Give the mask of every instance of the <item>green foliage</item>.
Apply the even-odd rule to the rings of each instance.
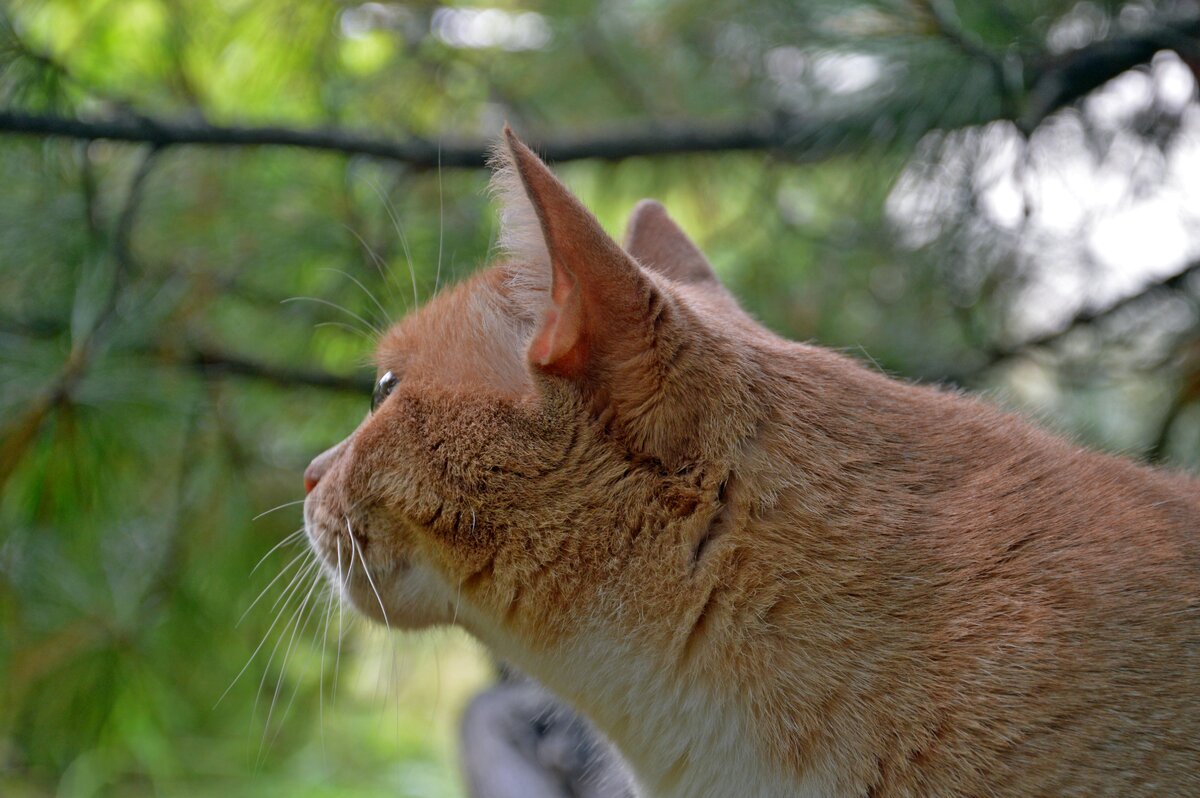
[[[5,136],[0,139],[0,787],[2,795],[440,796],[461,794],[451,748],[456,711],[488,672],[484,655],[460,636],[386,638],[357,626],[338,639],[339,612],[302,576],[289,595],[299,545],[270,550],[300,524],[301,473],[309,458],[350,431],[367,408],[374,332],[488,259],[495,233],[484,171],[420,169],[395,162],[288,148],[171,146]],[[1026,105],[1029,78],[1059,38],[1117,35],[1125,17],[1172,11],[1170,5],[1050,2],[709,2],[697,0],[495,3],[492,29],[471,30],[468,5],[315,3],[274,0],[6,0],[0,8],[0,108],[72,117],[340,127],[385,139],[486,140],[507,119],[531,139],[684,124],[705,129],[768,119],[828,121],[779,151],[634,157],[614,163],[578,159],[558,170],[615,234],[638,197],[661,198],[753,313],[779,332],[844,349],[898,375],[984,386],[1094,444],[1197,462],[1195,286],[1180,283],[1114,325],[1091,324],[1062,351],[998,359],[1030,334],[1014,321],[1059,260],[1032,257],[1025,228],[998,223],[980,199],[988,158],[1010,144],[1026,155],[1086,146],[1036,130],[1023,139],[1010,123]],[[1177,138],[1143,124],[1147,150],[1170,156]],[[1089,303],[1075,300],[1054,317],[1061,326]]]

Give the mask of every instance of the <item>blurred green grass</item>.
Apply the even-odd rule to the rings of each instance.
[[[457,630],[397,635],[364,627],[360,620],[343,640],[342,667],[337,684],[319,684],[322,653],[320,642],[306,637],[293,649],[270,727],[265,716],[275,681],[269,678],[257,711],[240,695],[237,704],[212,710],[234,720],[204,733],[193,727],[164,735],[158,724],[139,722],[140,712],[125,713],[116,705],[111,739],[73,759],[52,791],[0,772],[0,793],[8,798],[118,796],[211,796],[215,798],[384,798],[458,798],[464,794],[456,759],[457,720],[469,696],[492,678],[488,661],[476,642]],[[125,701],[143,702],[165,697],[157,675],[131,670],[120,675]],[[215,702],[229,674],[213,671],[208,681]],[[263,664],[257,659],[242,678],[258,681]],[[294,692],[304,711],[297,717],[287,710]],[[323,655],[330,663],[336,655],[332,638]],[[320,709],[312,706],[322,688],[325,694]],[[194,707],[181,712],[204,712]]]

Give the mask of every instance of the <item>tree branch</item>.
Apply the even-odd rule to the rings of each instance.
[[[50,414],[70,399],[71,394],[86,372],[105,329],[116,313],[121,289],[133,268],[133,259],[130,244],[136,214],[141,202],[145,183],[151,173],[158,148],[154,147],[144,155],[131,181],[114,238],[114,272],[111,286],[97,315],[89,328],[73,342],[69,353],[57,376],[29,406],[26,412],[13,423],[0,428],[0,489],[7,482]]]
[[[479,168],[487,162],[489,146],[482,142],[436,142],[422,139],[392,140],[334,128],[301,129],[282,126],[226,126],[195,122],[158,120],[137,116],[89,120],[0,110],[0,133],[144,143],[162,147],[181,145],[220,146],[288,146],[402,162],[416,168]],[[701,126],[692,121],[579,136],[532,138],[545,158],[557,162],[585,159],[618,160],[630,157],[714,152],[780,150],[808,161],[847,151],[876,139],[880,108],[811,118],[781,117],[723,126]],[[1029,89],[1022,113],[1006,107],[991,118],[940,120],[954,125],[979,124],[998,119],[1012,119],[1028,132],[1056,110],[1072,103],[1120,73],[1146,62],[1160,49],[1184,50],[1196,47],[1200,31],[1199,15],[1166,22],[1146,31],[1102,41],[1031,66],[1026,74]],[[973,38],[953,39],[969,53],[977,53]]]
[[[318,370],[286,368],[249,359],[238,355],[205,348],[194,348],[176,362],[198,369],[206,375],[230,375],[257,379],[285,387],[312,387],[360,394],[367,397],[373,388],[373,381],[367,376],[340,375]]]
[[[374,138],[335,128],[298,129],[279,126],[220,126],[201,123],[154,120],[146,118],[74,119],[60,116],[27,114],[15,111],[0,111],[0,132],[19,134],[153,144],[161,148],[176,145],[227,146],[287,146],[371,157],[401,162],[422,169],[466,167],[475,168],[485,166],[489,152],[488,144],[455,142],[442,144],[416,139],[403,141]],[[750,124],[702,129],[689,125],[543,140],[538,150],[551,161],[561,162],[588,158],[614,160],[645,155],[768,149],[786,146],[792,135],[785,124]]]
[[[209,375],[229,375],[261,380],[284,387],[311,387],[369,395],[374,386],[373,380],[367,376],[341,375],[314,369],[294,369],[261,362],[244,356],[207,347],[182,345],[178,348],[168,344],[160,347],[137,347],[127,350],[139,355],[158,359],[166,365],[192,368]],[[38,339],[48,339],[64,334],[69,328],[64,322],[48,318],[17,320],[0,316],[0,332]]]
[[[1158,432],[1146,453],[1145,457],[1148,462],[1157,464],[1165,462],[1175,424],[1182,412],[1195,400],[1186,389],[1173,397],[1159,424]]]
[[[949,0],[920,0],[918,6],[926,11],[940,35],[968,57],[986,65],[992,73],[997,91],[1005,105],[1007,113],[1012,113],[1011,108],[1013,90],[1002,57],[988,48],[980,38],[962,26],[953,3]]]
[[[1008,347],[996,347],[987,352],[987,360],[976,373],[985,371],[1005,360],[1015,357],[1032,349],[1050,346],[1062,339],[1075,329],[1088,325],[1104,317],[1109,316],[1158,292],[1166,290],[1180,290],[1193,273],[1200,273],[1200,259],[1189,264],[1180,271],[1168,277],[1150,282],[1137,291],[1101,308],[1083,308],[1064,324],[1055,330],[1026,340],[1016,345]]]
[[[1166,20],[1139,33],[1096,42],[1056,58],[1047,60],[1033,69],[1024,111],[1016,121],[1023,131],[1030,132],[1053,112],[1078,100],[1116,76],[1150,60],[1157,51],[1174,50],[1185,58],[1200,44],[1200,15],[1172,20]]]

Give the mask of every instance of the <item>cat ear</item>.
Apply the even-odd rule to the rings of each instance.
[[[625,239],[625,250],[644,266],[678,282],[700,284],[705,283],[720,284],[710,264],[698,248],[669,216],[665,208],[656,200],[642,199],[635,207],[628,222]]]
[[[504,205],[501,241],[514,256],[550,272],[549,302],[529,348],[528,356],[535,367],[564,376],[581,376],[595,358],[622,353],[641,339],[635,332],[645,324],[647,314],[662,304],[656,288],[630,256],[608,235],[584,205],[555,177],[546,165],[506,126],[500,168],[495,179]]]

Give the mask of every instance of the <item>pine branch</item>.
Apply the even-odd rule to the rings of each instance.
[[[1016,121],[1023,131],[1030,132],[1052,113],[1079,100],[1095,89],[1124,72],[1147,62],[1158,52],[1165,50],[1175,51],[1186,60],[1193,59],[1200,48],[1200,15],[1161,21],[1137,33],[1096,42],[1061,56],[1047,60],[1032,68],[1024,111]]]
[[[436,142],[419,139],[399,140],[375,137],[336,128],[295,128],[284,126],[229,126],[131,116],[89,120],[8,110],[0,112],[0,133],[144,143],[162,147],[189,145],[226,147],[285,146],[371,157],[404,163],[416,168],[479,168],[486,163],[490,146],[482,142]],[[546,158],[557,163],[582,159],[618,160],[630,157],[738,151],[778,150],[794,159],[814,160],[858,148],[875,140],[882,108],[871,108],[810,118],[783,117],[715,127],[692,121],[566,137],[531,137]],[[1167,21],[1144,31],[1097,42],[1067,54],[1026,66],[1024,108],[1019,114],[1009,102],[990,119],[930,120],[929,126],[978,124],[1008,118],[1029,132],[1053,112],[1072,103],[1119,74],[1149,61],[1156,52],[1166,49],[1190,55],[1200,48],[1200,19],[1199,15]],[[944,34],[970,54],[998,65],[995,56],[984,51],[944,13],[937,18]]]
[[[1011,108],[1014,90],[1002,56],[990,50],[979,37],[963,27],[951,0],[918,0],[917,7],[924,10],[929,17],[940,36],[968,57],[987,66],[992,73],[997,92],[1005,103],[1007,113],[1012,113]]]
[[[442,144],[416,139],[404,141],[375,138],[335,128],[298,129],[281,126],[225,126],[144,118],[76,119],[59,116],[26,114],[16,111],[0,111],[0,132],[29,135],[152,144],[161,148],[179,145],[224,146],[286,146],[371,157],[400,162],[419,169],[483,167],[488,160],[489,144],[452,142]],[[635,156],[723,151],[758,150],[786,147],[793,135],[787,124],[750,124],[703,129],[690,125],[543,140],[538,149],[546,158],[558,162],[586,159],[618,160]]]
[[[91,364],[98,342],[115,315],[121,290],[134,268],[134,263],[130,240],[146,182],[154,166],[158,148],[154,147],[145,153],[130,183],[125,203],[118,221],[114,244],[115,271],[110,289],[96,318],[90,327],[72,343],[71,349],[57,376],[29,406],[24,414],[10,424],[0,426],[0,490],[7,481],[40,431],[43,423],[55,410],[70,400],[71,395]]]
[[[1189,264],[1173,275],[1148,283],[1140,289],[1101,308],[1083,308],[1064,324],[1052,331],[1023,341],[1013,346],[992,348],[987,354],[986,362],[975,373],[981,373],[1002,362],[1032,350],[1052,346],[1073,331],[1110,316],[1159,292],[1181,290],[1192,275],[1200,272],[1200,259]]]
[[[261,362],[235,354],[207,348],[195,348],[174,362],[194,368],[206,375],[229,375],[260,380],[284,387],[311,387],[357,394],[368,396],[373,388],[373,381],[368,377],[340,375],[318,370],[289,368]]]
[[[312,387],[368,395],[374,387],[371,377],[342,375],[315,369],[297,369],[266,363],[237,354],[202,345],[178,346],[160,344],[156,346],[136,346],[128,350],[142,356],[155,359],[163,365],[190,368],[211,376],[229,375],[259,380],[285,387]],[[51,339],[65,334],[69,328],[65,322],[49,318],[21,320],[0,316],[0,332],[32,339]]]

